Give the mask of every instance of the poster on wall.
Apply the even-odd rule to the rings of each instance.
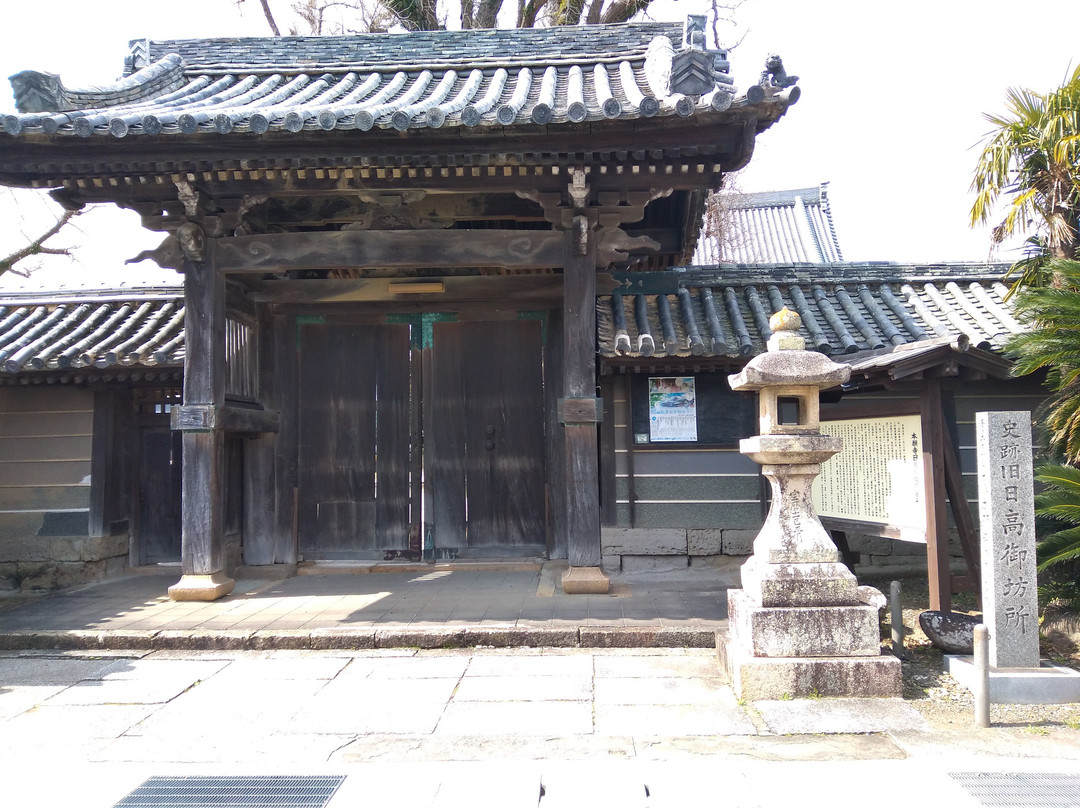
[[[651,442],[697,441],[697,413],[694,376],[684,377],[649,377],[648,384],[650,438]]]
[[[821,432],[843,439],[843,450],[822,464],[822,472],[813,484],[813,499],[818,515],[898,528],[899,538],[910,541],[926,542],[926,507],[923,463],[921,418],[917,415],[821,421]]]

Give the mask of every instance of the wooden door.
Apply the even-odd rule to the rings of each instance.
[[[432,512],[424,520],[433,525],[435,550],[445,555],[543,554],[546,541],[542,341],[542,324],[534,319],[521,321],[438,323],[434,325],[430,371],[425,378],[425,412],[424,447],[425,481]]]
[[[300,554],[307,559],[382,559],[391,551],[407,550],[410,516],[409,487],[409,444],[410,333],[408,325],[319,324],[300,324],[298,517]]]
[[[182,459],[182,433],[173,431],[167,426],[155,427],[144,427],[139,430],[139,464],[137,484],[138,500],[136,535],[139,549],[140,563],[149,564],[181,560]]]

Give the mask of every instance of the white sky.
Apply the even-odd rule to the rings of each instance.
[[[748,0],[736,17],[747,36],[732,54],[732,71],[741,90],[757,80],[768,53],[780,53],[789,72],[799,75],[802,98],[782,120],[758,139],[754,157],[737,182],[744,192],[830,184],[830,196],[842,249],[846,260],[946,261],[987,259],[989,241],[987,229],[972,230],[966,225],[972,197],[968,187],[980,140],[990,127],[981,114],[1002,111],[1006,87],[1025,86],[1045,92],[1059,85],[1071,64],[1080,63],[1080,2],[1076,0],[877,0]],[[180,4],[139,0],[40,0],[34,3],[7,3],[0,15],[0,77],[30,68],[58,73],[72,86],[108,81],[120,74],[129,40],[266,34],[257,0],[245,0],[242,14],[232,0],[185,0]],[[135,215],[101,211],[77,219],[80,228],[49,243],[78,245],[76,260],[50,259],[50,266],[26,281],[9,273],[0,277],[0,289],[115,283],[136,268],[121,269],[123,259],[160,242],[161,235],[140,230]],[[31,231],[48,218],[40,201],[22,200],[18,216],[11,215],[10,195],[0,190],[0,255],[19,244],[19,226]],[[655,18],[678,20],[706,6],[698,0],[662,0],[652,8]],[[0,113],[14,109],[9,87],[0,84]],[[286,0],[270,0],[283,25]],[[158,271],[154,277],[174,281],[175,273]],[[137,272],[144,276],[154,265],[143,262]]]

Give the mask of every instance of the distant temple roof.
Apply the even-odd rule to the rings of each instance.
[[[798,87],[774,94],[754,85],[738,99],[728,74],[727,52],[704,50],[701,30],[690,36],[682,23],[651,22],[535,29],[446,31],[318,37],[242,38],[159,41],[136,40],[127,61],[128,75],[109,87],[68,88],[53,74],[25,71],[11,77],[19,113],[0,119],[0,130],[12,135],[35,134],[125,137],[131,135],[262,133],[272,131],[462,129],[532,124],[557,125],[618,119],[679,116],[758,105],[782,108],[798,99]],[[753,117],[761,130],[772,123],[760,114]]]
[[[1004,299],[1007,289],[1000,281],[1007,265],[937,264],[837,263],[822,265],[684,267],[680,270],[651,273],[630,272],[604,276],[620,286],[620,290],[597,298],[598,351],[609,365],[644,360],[714,358],[738,363],[765,350],[769,317],[784,306],[800,312],[808,348],[834,355],[840,361],[874,364],[882,351],[928,351],[945,343],[998,350],[1009,336],[1025,329]],[[180,372],[184,358],[184,312],[181,287],[131,291],[0,297],[0,382],[49,376],[60,381],[90,381],[130,369],[141,379],[157,371]]]
[[[763,352],[771,331],[767,322],[771,315],[785,306],[800,313],[808,348],[837,356],[937,340],[958,340],[982,348],[1000,348],[1009,336],[1025,328],[1014,318],[1011,304],[1004,301],[1007,290],[1000,280],[1008,265],[962,264],[917,265],[884,263],[831,263],[822,265],[725,265],[652,273],[623,273],[613,276],[622,289],[597,298],[599,353],[610,362],[648,358],[746,357]]]
[[[694,257],[694,264],[701,266],[724,263],[755,264],[814,263],[818,264],[842,262],[843,258],[830,209],[826,182],[817,187],[779,191],[748,193],[722,191],[710,200]]]
[[[105,292],[0,297],[0,381],[23,371],[59,371],[68,381],[110,377],[126,368],[139,369],[143,378],[150,369],[181,370],[184,362],[184,305],[182,288],[171,287],[137,293],[127,290],[117,293]]]

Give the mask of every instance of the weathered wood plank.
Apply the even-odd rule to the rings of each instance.
[[[140,430],[140,456],[138,468],[138,506],[135,513],[134,534],[139,550],[139,562],[144,564],[179,560],[181,556],[181,522],[182,518],[181,491],[182,485],[181,470],[182,436],[165,428]]]
[[[431,461],[438,474],[434,482],[436,533],[436,547],[483,548],[546,544],[541,322],[534,320],[492,322],[440,323],[435,328],[433,363],[435,377],[431,393],[436,400],[428,433],[434,440]]]
[[[280,420],[279,412],[232,405],[203,405],[197,404],[174,407],[171,412],[171,428],[181,431],[201,431],[220,430],[226,432],[253,435],[278,432]]]
[[[92,409],[93,393],[85,389],[52,385],[37,387],[0,387],[0,412],[6,416],[20,413],[40,416],[45,413],[78,412],[86,412]]]
[[[59,437],[78,436],[83,437],[92,435],[93,427],[93,410],[89,406],[86,410],[63,412],[37,413],[12,413],[4,412],[0,418],[0,438],[14,438]]]
[[[0,487],[0,512],[21,510],[36,511],[88,509],[90,502],[90,486],[85,484],[62,486],[46,486]]]
[[[225,392],[225,278],[209,263],[192,263],[187,265],[185,273],[185,351],[184,404],[223,404]]]
[[[557,275],[516,276],[494,276],[444,277],[439,280],[444,286],[444,292],[414,295],[390,292],[390,283],[402,283],[388,278],[378,278],[351,280],[273,280],[256,282],[250,294],[253,299],[262,302],[295,303],[394,302],[400,304],[420,305],[428,308],[450,302],[457,304],[475,301],[484,303],[513,301],[517,307],[542,308],[556,304],[561,300],[562,278]],[[430,255],[427,262],[433,263]]]
[[[581,216],[577,218],[574,231],[564,233],[564,283],[563,328],[564,348],[562,388],[564,397],[582,397],[595,395],[595,298],[596,288],[595,255],[596,245]],[[600,562],[600,517],[597,425],[566,425],[562,426],[565,443],[565,476],[568,537],[568,556],[571,566],[598,566]],[[583,246],[580,238],[587,238]]]
[[[616,477],[615,464],[616,426],[616,386],[624,387],[626,379],[608,376],[601,379],[601,397],[603,402],[604,416],[600,426],[600,506],[601,525],[610,526],[615,525],[616,515]]]
[[[274,448],[274,512],[273,523],[274,563],[296,564],[298,557],[298,540],[296,502],[299,441],[298,389],[297,385],[298,361],[297,329],[295,317],[275,312],[272,317],[272,333],[268,339],[272,346],[269,352],[260,354],[260,362],[268,361],[270,378],[263,377],[261,390],[268,404],[281,413],[280,431],[277,435]]]
[[[182,571],[184,575],[210,575],[222,571],[224,564],[224,432],[191,433],[186,431],[182,435],[183,453],[182,476]]]
[[[410,395],[410,338],[408,325],[387,325],[378,328],[375,337],[376,436],[376,478],[375,549],[408,549],[410,513],[409,467],[410,451],[409,409]]]
[[[430,387],[424,391],[425,398],[430,401],[430,416],[424,433],[430,437],[428,448],[430,461],[426,470],[433,512],[432,519],[435,547],[466,547],[466,438],[464,424],[467,407],[465,381],[462,370],[467,360],[464,341],[464,332],[450,323],[435,323],[433,335],[430,382]]]
[[[182,570],[184,575],[209,575],[224,571],[224,517],[225,499],[224,432],[183,432],[182,515]],[[187,263],[185,270],[185,368],[183,394],[183,405],[223,405],[225,389],[225,276],[215,271],[212,260],[204,263]],[[207,246],[212,253],[212,241]]]
[[[549,533],[548,551],[551,558],[566,559],[568,550],[567,523],[566,515],[565,448],[561,426],[557,418],[557,399],[562,396],[563,332],[563,314],[560,300],[560,305],[549,312],[548,340],[545,349],[545,381],[546,451]]]
[[[341,269],[363,266],[403,268],[436,266],[449,267],[547,268],[558,266],[561,256],[562,234],[546,231],[464,230],[366,231],[355,230],[311,233],[279,233],[228,238],[218,240],[216,262],[220,273],[273,272],[288,269]]]
[[[244,563],[250,565],[269,565],[275,563],[275,551],[277,532],[276,508],[277,488],[275,476],[276,434],[265,434],[244,443],[244,507],[242,553]],[[277,411],[277,394],[274,383],[274,326],[271,306],[263,305],[254,308],[257,368],[256,372],[258,400],[270,409]]]
[[[7,437],[0,437],[0,460],[17,460],[21,462],[27,462],[51,460],[82,461],[90,461],[92,446],[92,435],[82,435],[55,437],[29,437],[25,438]],[[0,418],[7,418],[3,414]]]
[[[0,460],[0,486],[10,487],[33,486],[76,485],[85,482],[91,472],[91,461],[69,461],[21,462],[17,460]]]
[[[516,322],[472,324],[470,411],[474,419],[471,431],[477,445],[468,471],[470,480],[480,477],[483,494],[476,506],[478,518],[474,517],[474,485],[469,486],[469,547],[546,544],[544,497],[543,393],[541,323],[535,319]],[[499,352],[484,354],[485,346],[500,345]]]
[[[951,611],[951,588],[949,576],[948,515],[945,505],[946,496],[944,462],[944,443],[946,439],[942,407],[942,395],[940,379],[928,379],[922,388],[920,400],[923,436],[923,462],[926,490],[927,528],[927,554],[930,609],[941,611]]]
[[[302,324],[299,385],[300,408],[300,546],[305,558],[381,557],[382,551],[408,549],[408,325],[346,325]]]

